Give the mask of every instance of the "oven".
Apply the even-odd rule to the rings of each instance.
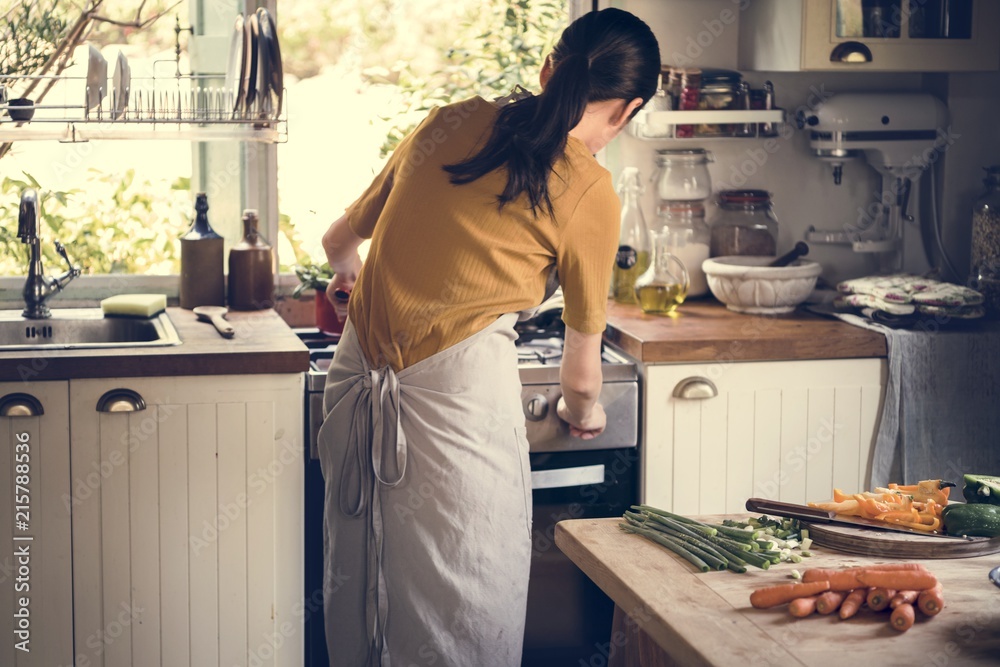
[[[530,321],[518,325],[519,370],[530,455],[533,496],[532,547],[523,665],[542,666],[589,664],[594,656],[605,657],[602,648],[609,640],[614,604],[554,544],[555,523],[563,519],[619,516],[638,500],[638,375],[635,363],[607,347],[602,352],[603,385],[600,398],[608,417],[608,427],[599,437],[587,441],[571,437],[565,424],[554,413],[559,394],[559,362],[563,343],[561,323],[550,317],[549,324]],[[322,533],[324,486],[316,449],[316,437],[322,421],[322,397],[326,372],[337,341],[315,329],[301,329],[296,332],[311,351],[311,366],[306,382],[306,442],[309,449],[305,458],[305,599],[321,599],[323,559]],[[328,666],[321,604],[307,609],[305,645],[307,666]]]

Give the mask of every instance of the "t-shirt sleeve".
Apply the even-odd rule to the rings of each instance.
[[[399,143],[382,170],[359,198],[352,203],[345,211],[350,228],[361,238],[371,238],[378,220],[385,206],[394,183],[409,158],[413,139],[422,128],[426,126],[438,110],[434,108],[425,120]]]
[[[612,184],[610,173],[606,172],[591,185],[581,198],[563,234],[557,254],[557,266],[565,302],[562,318],[566,325],[582,333],[592,334],[602,332],[606,324],[607,301],[614,257],[616,253],[620,228],[620,203]]]

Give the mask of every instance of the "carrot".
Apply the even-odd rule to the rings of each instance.
[[[896,591],[880,587],[873,587],[869,589],[866,601],[869,607],[874,611],[881,611],[887,608],[890,602],[891,598],[895,595]]]
[[[809,597],[796,598],[789,603],[789,613],[794,617],[805,617],[810,615],[816,611],[817,600],[819,596],[814,595]]]
[[[924,571],[902,571],[868,570],[857,574],[858,580],[865,586],[891,588],[898,590],[925,590],[933,588],[937,584],[937,580],[932,573]]]
[[[915,616],[914,609],[911,604],[902,604],[894,609],[890,617],[890,624],[896,631],[904,632],[914,625]]]
[[[782,584],[763,588],[753,591],[750,597],[751,605],[756,608],[768,608],[787,603],[798,598],[819,594],[829,589],[829,582],[825,581],[820,582],[787,584]]]
[[[847,595],[847,593],[839,591],[827,591],[819,596],[816,605],[816,609],[819,614],[826,615],[830,614],[838,609]]]
[[[830,581],[830,591],[842,591],[846,592],[866,586],[857,578],[861,573],[873,570],[892,572],[897,571],[924,571],[923,566],[917,563],[896,563],[863,567],[854,567],[837,570],[816,568],[806,570],[801,578],[804,583],[825,580]]]
[[[858,588],[849,593],[840,606],[839,615],[841,619],[846,619],[856,614],[860,607],[864,603],[868,589],[862,588]]]
[[[923,613],[929,616],[933,616],[939,613],[944,607],[943,594],[942,586],[939,582],[938,585],[932,589],[921,591],[918,595],[917,602],[918,606]]]
[[[894,609],[902,604],[908,604],[913,605],[917,600],[919,592],[914,590],[900,590],[890,599],[890,607]]]

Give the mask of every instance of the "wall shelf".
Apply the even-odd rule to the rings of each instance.
[[[644,140],[668,140],[735,138],[760,138],[776,136],[776,128],[785,122],[785,109],[772,109],[770,110],[692,110],[650,111],[639,115],[629,124],[629,131],[632,136]],[[676,137],[675,128],[680,125],[696,126],[692,137]],[[739,126],[729,128],[723,127],[714,132],[698,131],[697,126],[723,126],[725,125]],[[761,134],[761,125],[771,124],[774,129],[768,134]]]

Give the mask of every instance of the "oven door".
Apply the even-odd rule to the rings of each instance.
[[[560,520],[620,516],[637,500],[638,448],[632,447],[619,449],[530,454],[533,489],[532,554],[522,666],[537,666],[589,664],[594,655],[604,656],[600,648],[609,641],[614,604],[584,573],[561,552],[554,542],[555,525]]]

